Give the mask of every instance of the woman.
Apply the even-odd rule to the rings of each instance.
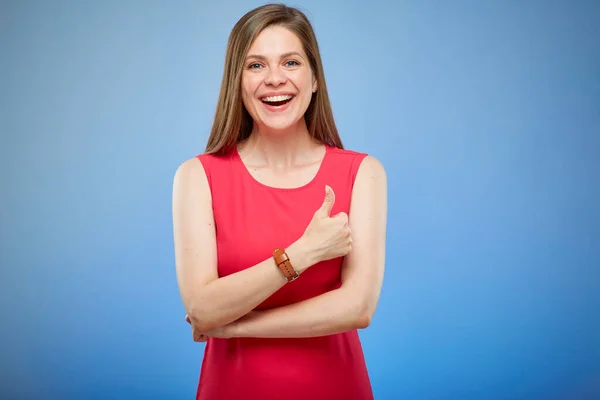
[[[229,38],[223,79],[214,122],[205,153],[183,162],[175,174],[173,192],[174,236],[177,278],[188,321],[192,324],[194,341],[207,341],[196,399],[370,399],[373,395],[357,330],[368,326],[375,311],[383,281],[387,203],[386,178],[382,165],[372,156],[343,149],[332,114],[316,38],[304,13],[282,5],[265,5],[249,12],[235,25]]]

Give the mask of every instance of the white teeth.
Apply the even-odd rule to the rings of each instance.
[[[285,101],[290,99],[294,96],[290,95],[278,95],[280,96],[276,96],[264,97],[260,99],[263,101],[272,102],[276,102]]]

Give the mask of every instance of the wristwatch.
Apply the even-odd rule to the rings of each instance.
[[[273,257],[276,264],[282,272],[286,278],[288,282],[290,282],[298,278],[299,276],[298,272],[294,268],[291,263],[290,259],[285,250],[278,248],[273,251]]]

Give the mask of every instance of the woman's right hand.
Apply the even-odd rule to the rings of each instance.
[[[206,342],[208,338],[208,336],[201,333],[196,330],[193,326],[190,319],[189,315],[186,314],[185,318],[186,322],[188,322],[192,328],[192,336],[194,341],[197,342]]]
[[[311,252],[317,263],[349,254],[352,248],[352,241],[350,229],[348,222],[348,215],[342,211],[331,218],[330,214],[335,201],[335,195],[331,187],[325,186],[325,197],[321,206],[314,214],[301,239],[306,249]]]

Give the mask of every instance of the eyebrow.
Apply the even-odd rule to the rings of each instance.
[[[295,51],[291,51],[293,52],[288,52],[281,55],[281,58],[287,58],[291,56],[297,56],[303,59],[304,59],[300,53]],[[255,55],[251,54],[246,57],[246,60],[251,59],[266,60],[266,57],[261,55]]]

